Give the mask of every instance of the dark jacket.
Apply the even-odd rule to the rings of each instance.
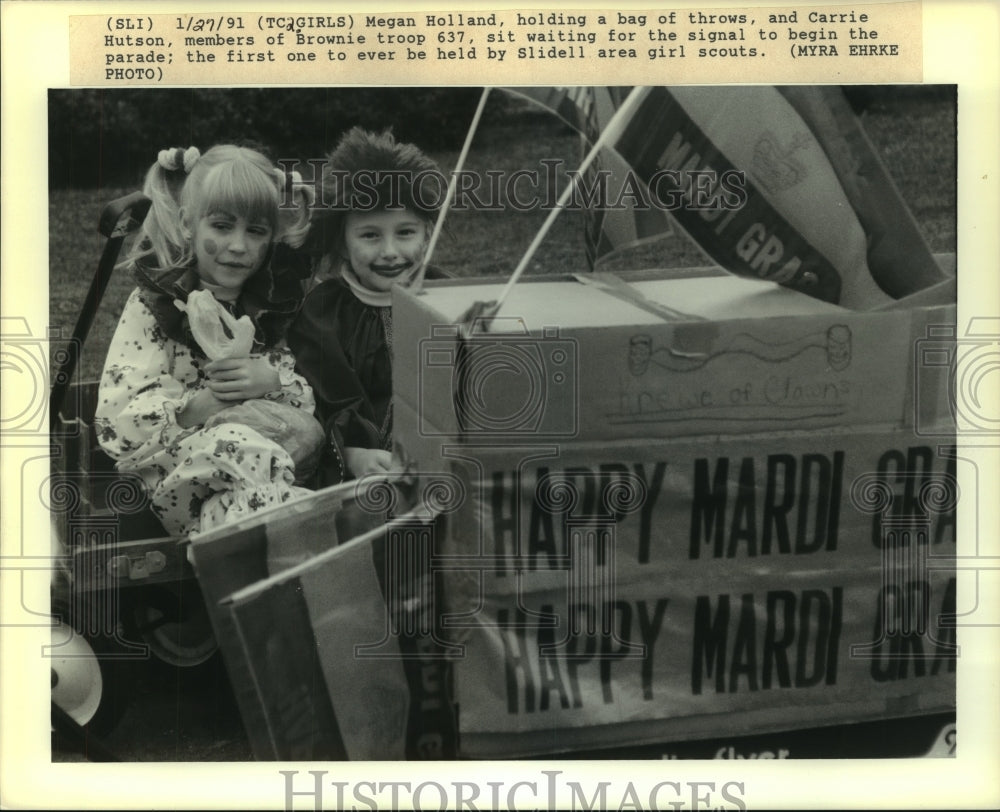
[[[338,483],[348,475],[343,466],[343,449],[349,447],[373,448],[392,450],[392,371],[391,348],[384,331],[389,309],[362,303],[341,279],[333,278],[319,284],[307,295],[301,310],[289,331],[288,343],[296,359],[296,368],[312,386],[316,403],[316,416],[326,431],[328,446],[315,486],[323,487]],[[441,278],[441,272],[429,266],[426,278]]]
[[[391,448],[391,421],[392,375],[391,357],[379,308],[360,302],[342,280],[332,279],[317,285],[308,295],[288,334],[289,345],[296,359],[296,368],[312,386],[316,403],[316,417],[324,427],[331,446],[320,465],[319,487],[335,484],[347,476],[341,464],[345,447]]]

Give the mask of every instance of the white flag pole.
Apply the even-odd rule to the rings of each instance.
[[[425,253],[423,262],[411,287],[412,291],[417,294],[421,292],[426,270],[434,251],[446,217],[450,209],[452,199],[459,175],[464,167],[474,136],[479,124],[491,87],[485,87],[482,93],[465,139],[464,144],[451,175],[445,199],[440,210]]]
[[[572,193],[584,173],[605,146],[617,139],[636,108],[647,94],[648,88],[635,86],[608,122],[579,166],[575,174],[560,196],[523,256],[497,299],[491,303],[477,302],[462,320],[464,322],[476,317],[487,320],[495,316],[513,287],[522,275],[559,214],[566,206]]]

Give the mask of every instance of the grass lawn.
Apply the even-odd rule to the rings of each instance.
[[[863,121],[934,253],[956,251],[956,127],[954,106],[940,95],[918,88],[873,88]],[[52,190],[49,200],[50,323],[70,335],[96,266],[103,242],[97,231],[98,216],[105,204],[132,189]],[[506,275],[512,271],[546,216],[546,211],[453,211],[433,263],[456,275]],[[505,122],[478,133],[466,168],[475,171],[497,170],[507,173],[524,168],[542,170],[541,159],[562,159],[565,167],[574,168],[579,160],[579,139],[550,116],[531,108],[514,108]],[[535,256],[529,273],[586,271],[581,214],[567,211],[560,217]],[[83,379],[97,379],[119,314],[132,286],[125,272],[115,272],[82,355],[80,373]],[[709,264],[703,253],[676,228],[674,235],[650,245],[627,251],[602,263],[606,269],[695,266]],[[458,152],[432,154],[445,172],[454,166]]]

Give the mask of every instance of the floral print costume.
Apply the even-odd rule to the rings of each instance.
[[[154,510],[168,533],[179,535],[210,529],[308,492],[294,486],[294,463],[285,449],[247,426],[225,422],[210,428],[178,426],[177,415],[195,393],[207,387],[207,378],[201,368],[208,361],[193,351],[187,343],[168,336],[152,312],[148,297],[136,288],[126,304],[108,352],[99,390],[99,400],[95,420],[102,448],[116,460],[118,470],[138,473],[144,479]],[[294,357],[287,348],[268,349],[262,353],[278,372],[281,388],[263,397],[312,412],[314,408],[312,389],[294,370]]]

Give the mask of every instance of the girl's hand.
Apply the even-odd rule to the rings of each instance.
[[[191,397],[184,408],[176,416],[177,424],[183,428],[188,428],[202,425],[212,416],[223,409],[228,408],[231,404],[217,398],[210,389],[201,389]]]
[[[386,450],[354,447],[346,447],[344,451],[346,464],[351,473],[357,478],[367,475],[386,473],[391,470],[393,462],[392,454]]]
[[[257,356],[248,358],[226,359],[211,362],[205,366],[210,390],[221,400],[229,401],[254,399],[280,388],[280,382],[278,371],[270,365],[265,357]]]

